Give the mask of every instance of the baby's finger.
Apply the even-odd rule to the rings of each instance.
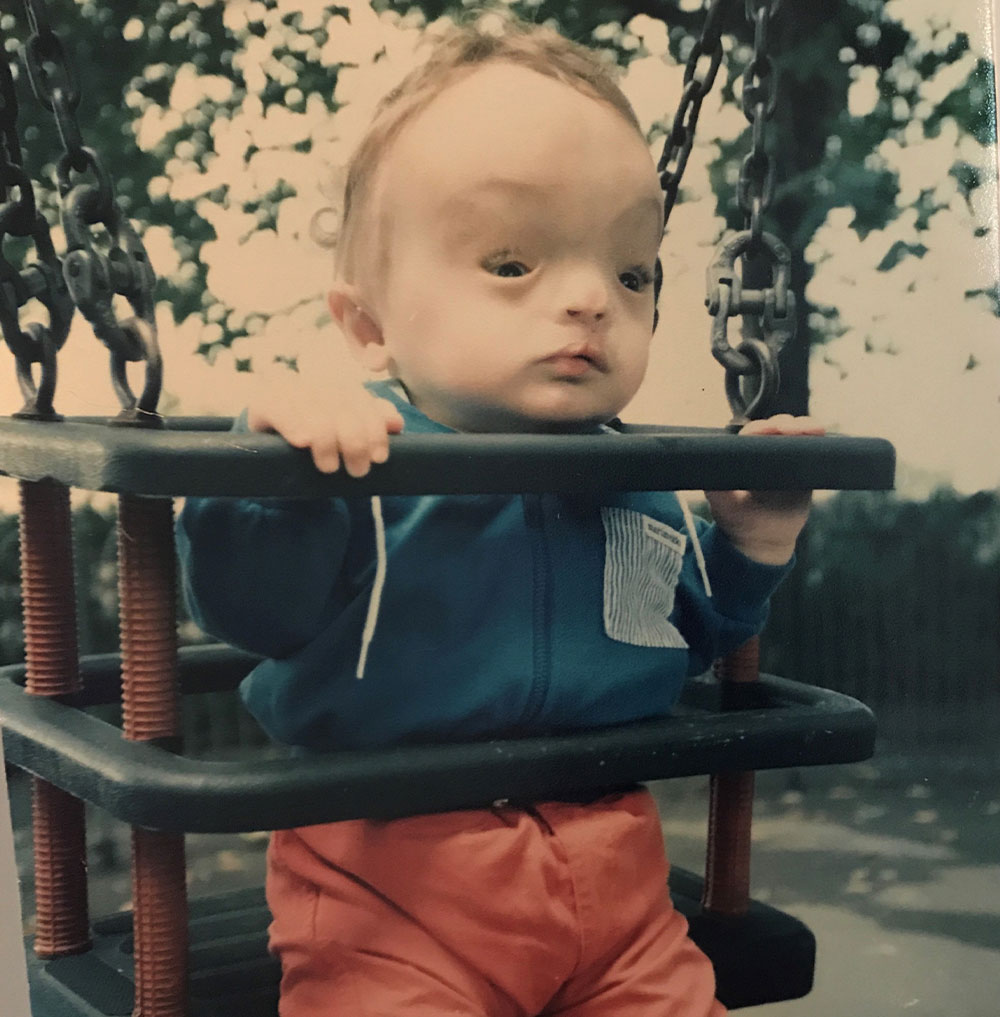
[[[313,440],[311,421],[285,406],[275,404],[273,405],[261,405],[254,411],[248,412],[248,425],[251,431],[277,433],[291,446],[302,449],[311,447]]]
[[[367,428],[371,463],[382,463],[388,459],[389,451],[388,435],[401,432],[404,425],[403,418],[396,407],[388,400],[380,398],[373,398],[367,407],[367,411],[362,418]]]
[[[347,448],[352,449],[358,444],[358,438],[351,438],[351,430],[355,425],[351,415],[343,411],[335,415],[326,416],[322,421],[314,421],[312,426],[308,429],[308,438],[301,447],[308,447],[316,468],[325,473],[333,473],[345,465],[345,439]]]
[[[394,434],[400,433],[404,427],[404,421],[402,415],[392,402],[383,398],[376,398],[374,402],[382,416],[387,433]]]
[[[389,455],[389,443],[388,439],[390,423],[379,407],[373,407],[374,412],[366,418],[369,457],[371,463],[382,463],[386,461]]]
[[[326,439],[313,441],[310,446],[310,450],[314,465],[321,473],[336,473],[341,467],[341,458],[338,444],[335,435]]]
[[[757,420],[752,420],[742,427],[739,433],[743,435],[770,435],[787,433],[787,429],[792,425],[794,418],[789,414],[779,414],[771,417]]]
[[[389,454],[383,425],[381,425],[381,439],[375,439],[376,429],[372,428],[369,417],[354,415],[349,422],[343,421],[338,431],[338,440],[341,458],[345,469],[352,477],[360,477],[368,474],[373,458],[373,453],[381,454],[380,442],[385,444],[385,455]]]
[[[738,432],[742,435],[821,435],[826,434],[826,429],[820,422],[809,416],[794,416],[790,414],[779,414],[769,418],[751,421]]]
[[[247,424],[250,431],[255,432],[272,432],[278,430],[277,421],[279,414],[275,413],[275,409],[269,400],[257,399],[250,403],[247,408]]]

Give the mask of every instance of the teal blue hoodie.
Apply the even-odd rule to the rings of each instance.
[[[677,497],[672,492],[596,495],[492,495],[308,499],[188,499],[177,523],[186,600],[196,622],[208,633],[266,658],[245,679],[240,689],[247,707],[272,738],[289,745],[322,750],[586,729],[664,715],[674,706],[686,677],[706,670],[713,658],[739,646],[763,626],[769,597],[787,570],[750,561],[718,529],[698,519],[698,538],[705,558],[702,575]],[[397,404],[410,433],[449,432],[414,408],[389,384],[374,388]]]

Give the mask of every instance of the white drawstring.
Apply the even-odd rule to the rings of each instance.
[[[694,518],[687,501],[686,493],[681,491],[676,493],[683,517],[685,527],[692,541],[695,557],[707,597],[712,598],[712,591],[703,550],[700,543]]]
[[[362,640],[356,673],[356,679],[363,679],[369,648],[376,628],[382,594],[386,578],[387,564],[385,527],[380,497],[374,495],[371,499],[371,508],[375,533],[376,555],[376,569],[365,622],[362,635]]]

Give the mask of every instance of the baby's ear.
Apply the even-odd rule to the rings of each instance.
[[[339,326],[355,359],[373,373],[384,371],[388,365],[388,358],[385,348],[382,331],[373,313],[364,303],[356,286],[352,284],[337,282],[328,294],[328,302],[333,319]]]

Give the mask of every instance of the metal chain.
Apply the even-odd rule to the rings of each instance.
[[[24,58],[30,84],[38,102],[54,115],[64,151],[57,164],[56,172],[67,251],[63,263],[63,275],[73,301],[90,323],[96,335],[110,351],[112,382],[122,410],[115,423],[158,425],[162,422],[156,411],[162,384],[162,361],[157,340],[153,296],[156,279],[143,244],[116,201],[112,180],[95,150],[84,146],[76,115],[82,96],[69,66],[63,46],[49,23],[45,0],[24,0],[31,34],[24,46]],[[127,362],[145,361],[145,384],[138,401],[132,391],[126,373]],[[112,304],[116,294],[126,297],[135,315],[120,319]],[[106,253],[95,247],[93,226],[104,226],[110,241]],[[89,173],[97,183],[75,182],[72,175]]]
[[[734,415],[730,425],[735,430],[750,420],[770,414],[780,386],[778,354],[796,330],[795,296],[789,285],[790,255],[787,246],[777,237],[763,230],[763,217],[770,205],[774,189],[774,166],[766,150],[766,125],[777,107],[776,77],[768,52],[769,28],[782,0],[745,0],[745,15],[754,28],[753,56],[744,73],[742,106],[751,128],[751,149],[742,162],[736,196],[745,219],[745,230],[724,235],[708,268],[706,305],[712,317],[711,338],[712,354],[726,368],[726,395]],[[770,286],[743,289],[750,261],[766,262],[771,274]],[[728,340],[728,318],[738,315],[743,316],[743,341],[735,349]],[[736,259],[741,258],[742,273],[735,273]]]
[[[776,78],[768,52],[768,34],[772,18],[780,8],[781,0],[745,0],[746,16],[754,28],[754,43],[753,56],[743,75],[742,109],[751,127],[751,149],[742,162],[737,191],[739,204],[755,242],[760,239],[762,231],[762,216],[768,209],[773,196],[774,182],[774,167],[765,149],[765,123],[772,117],[777,105]]]
[[[67,159],[77,172],[82,172],[87,168],[80,131],[75,117],[81,98],[80,90],[68,62],[61,42],[51,27],[43,0],[24,0],[31,34],[24,47],[24,62],[34,95],[47,111],[54,114]]]
[[[737,0],[711,0],[701,34],[694,44],[686,63],[681,98],[657,166],[664,197],[664,229],[668,222],[693,145],[702,103],[712,88],[723,59],[721,38],[723,15]]]
[[[657,165],[660,185],[663,192],[664,226],[665,231],[680,188],[680,184],[694,144],[696,128],[703,100],[711,91],[723,59],[723,50],[721,42],[721,27],[724,15],[736,0],[711,0],[700,36],[693,46],[686,63],[681,97]],[[654,308],[653,329],[655,333],[659,320],[659,299],[663,279],[661,259],[657,257],[654,268]]]
[[[7,58],[0,55],[0,132],[4,141],[0,145],[0,280],[0,331],[15,357],[18,383],[25,400],[24,407],[14,416],[49,420],[60,419],[53,406],[56,379],[56,354],[66,340],[74,310],[52,242],[47,221],[38,209],[31,181],[21,166],[21,147],[17,125],[18,105],[14,79]],[[8,236],[32,239],[39,260],[19,271],[10,264],[3,251]],[[48,313],[48,325],[33,321],[21,328],[21,310],[31,299],[38,299]],[[36,385],[32,370],[34,363],[40,364],[40,376]],[[5,53],[4,40],[0,36],[0,52]],[[18,195],[16,200],[10,197],[15,189]]]

